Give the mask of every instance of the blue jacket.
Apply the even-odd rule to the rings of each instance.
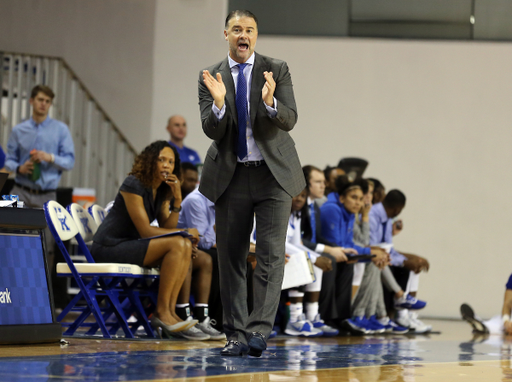
[[[328,194],[327,201],[321,206],[321,215],[322,233],[326,240],[334,243],[338,246],[348,248],[353,248],[360,254],[369,255],[371,250],[370,248],[361,247],[355,244],[353,240],[353,228],[355,217],[355,215],[346,210],[343,204],[339,202],[339,194],[335,192]]]

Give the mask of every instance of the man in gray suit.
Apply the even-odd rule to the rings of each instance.
[[[227,15],[224,34],[230,50],[227,58],[201,72],[199,78],[199,101],[203,129],[206,135],[213,140],[205,159],[199,191],[215,203],[221,295],[224,311],[224,328],[228,341],[221,354],[235,356],[245,354],[259,356],[266,347],[266,340],[271,332],[278,304],[284,271],[286,230],[291,208],[291,199],[306,187],[294,142],[289,134],[298,119],[291,78],[286,62],[254,53],[258,33],[256,17],[250,11],[234,11]],[[257,265],[254,272],[254,310],[248,315],[246,277],[249,242],[254,216],[256,214],[256,253]]]

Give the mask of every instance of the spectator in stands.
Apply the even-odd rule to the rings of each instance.
[[[182,163],[188,162],[196,165],[201,164],[201,160],[199,154],[194,150],[188,147],[184,146],[184,140],[187,134],[187,125],[186,121],[182,116],[178,115],[174,115],[169,118],[168,122],[167,129],[170,135],[170,139],[169,143],[176,148],[180,157]]]
[[[208,302],[209,310],[210,324],[218,330],[222,328],[223,317],[222,314],[222,304],[220,298],[218,261],[215,226],[215,205],[195,188],[182,203],[183,208],[178,223],[178,227],[186,227],[191,226],[196,227],[201,236],[198,245],[198,249],[209,254],[212,262],[212,277]]]
[[[328,195],[328,200],[321,208],[321,220],[323,237],[341,247],[348,248],[353,248],[361,255],[376,255],[370,260],[380,267],[384,266],[388,260],[388,256],[381,248],[364,248],[355,244],[353,240],[353,227],[355,219],[355,214],[359,212],[362,206],[364,193],[361,184],[357,182],[347,182],[345,175],[337,179],[336,183],[338,191]],[[350,307],[351,305],[351,288],[353,273],[353,264],[343,263],[338,264],[336,297],[338,314],[336,318],[339,326],[342,320],[351,317]]]
[[[8,171],[16,172],[15,183],[12,193],[20,196],[20,200],[24,201],[26,206],[41,208],[46,201],[56,199],[56,190],[63,171],[72,169],[75,161],[73,140],[67,126],[62,122],[52,119],[48,115],[55,95],[51,88],[43,85],[37,85],[32,89],[31,96],[29,101],[32,107],[32,114],[31,118],[15,126],[8,140],[5,166]]]
[[[198,171],[197,166],[189,162],[181,163],[182,169],[182,181],[181,186],[182,196],[184,200],[187,196],[189,194],[197,188],[198,182]]]
[[[417,318],[417,314],[409,311],[423,308],[427,303],[416,299],[416,293],[418,289],[419,277],[420,272],[429,270],[429,262],[425,259],[416,255],[404,253],[400,253],[391,247],[390,252],[391,265],[395,267],[403,268],[407,270],[408,278],[407,286],[403,295],[399,298],[395,297],[394,305],[398,310],[398,316],[396,320],[399,325],[413,329],[417,332],[426,332],[432,329],[430,326],[424,324]],[[391,190],[385,197],[382,203],[378,203],[373,206],[370,212],[370,245],[392,244],[392,225],[393,219],[399,215],[405,206],[406,198],[404,194],[398,190]]]
[[[197,188],[183,200],[182,209],[178,222],[178,227],[196,227],[201,236],[198,245],[197,258],[193,260],[191,269],[178,298],[177,313],[182,319],[191,319],[189,302],[190,286],[193,286],[195,304],[193,310],[193,317],[199,320],[197,327],[201,332],[207,335],[213,340],[226,340],[225,335],[213,327],[219,323],[222,327],[222,306],[220,298],[217,253],[216,249],[215,222],[215,211],[214,204],[201,194]],[[187,339],[201,339],[200,333],[184,333]],[[211,320],[210,313],[216,318]]]
[[[115,199],[114,205],[94,236],[91,253],[97,262],[110,262],[129,263],[147,267],[160,266],[160,282],[156,310],[151,320],[152,326],[157,330],[161,329],[165,335],[189,329],[196,324],[197,320],[183,321],[175,312],[177,298],[188,271],[194,248],[200,239],[196,228],[185,229],[192,235],[191,239],[177,235],[157,238],[152,237],[162,235],[181,230],[177,226],[182,200],[180,181],[180,160],[177,151],[167,141],[156,141],[145,148],[135,159],[130,175],[124,180]],[[157,218],[160,227],[151,226],[151,222]]]
[[[467,304],[462,304],[460,308],[462,318],[472,325],[474,333],[487,334],[499,334],[512,335],[512,323],[511,319],[512,309],[512,275],[510,275],[506,287],[501,316],[496,316],[486,321],[481,320],[478,316],[475,315],[473,309]]]
[[[32,89],[29,101],[32,108],[32,117],[15,126],[12,131],[7,144],[7,154],[5,162],[5,169],[10,172],[15,172],[15,184],[10,194],[19,195],[19,200],[24,202],[26,207],[33,208],[42,208],[45,203],[50,200],[56,200],[56,191],[63,171],[72,169],[75,163],[74,146],[69,129],[63,122],[50,118],[48,114],[55,95],[50,87],[42,85],[37,85]],[[54,256],[52,235],[47,231],[46,238],[47,258],[49,267],[53,270]]]

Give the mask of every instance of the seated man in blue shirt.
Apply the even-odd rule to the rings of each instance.
[[[68,127],[62,122],[53,119],[48,116],[49,110],[53,102],[54,94],[51,88],[41,85],[37,85],[32,89],[30,101],[32,108],[32,117],[14,127],[7,143],[7,154],[5,166],[8,171],[16,172],[15,185],[11,193],[19,196],[27,207],[41,208],[46,201],[56,199],[56,190],[63,171],[72,169],[75,161],[73,141]]]
[[[176,148],[179,154],[182,163],[189,162],[195,165],[201,164],[202,163],[197,151],[194,150],[185,146],[184,145],[184,140],[187,134],[187,125],[186,121],[181,115],[175,115],[170,117],[168,121],[167,130],[170,134],[170,138],[169,143]]]
[[[1,146],[0,147],[0,171],[2,171],[4,169],[5,159],[6,156]]]
[[[420,272],[429,270],[429,263],[425,258],[415,255],[396,251],[392,246],[392,241],[393,219],[397,217],[402,211],[405,206],[406,198],[404,194],[398,190],[391,190],[386,195],[381,203],[374,204],[370,212],[370,246],[377,246],[385,244],[390,245],[390,263],[392,267],[397,267],[406,269],[409,273],[407,286],[404,295],[398,299],[395,298],[395,306],[398,310],[398,316],[395,321],[401,326],[413,329],[417,332],[427,332],[431,330],[431,326],[423,324],[417,317],[417,314],[409,311],[423,308],[427,304],[415,298],[418,288]]]
[[[193,191],[197,188],[199,179],[197,166],[189,162],[184,162],[186,163],[181,163],[182,175],[181,186],[182,198],[184,199]]]
[[[193,269],[192,282],[196,293],[195,297],[194,318],[201,320],[196,326],[212,338],[225,340],[225,335],[216,331],[215,327],[222,328],[222,305],[220,301],[218,266],[216,249],[215,218],[215,205],[205,197],[196,189],[183,199],[181,212],[179,216],[178,228],[184,228],[191,224],[196,228],[201,236],[198,245],[197,257],[192,264]],[[180,293],[177,309],[177,314],[181,316],[188,305],[188,296],[184,296]],[[210,263],[209,273],[206,273],[199,262],[206,262]],[[185,280],[184,286],[189,281]]]

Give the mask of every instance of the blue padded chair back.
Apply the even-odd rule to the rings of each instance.
[[[44,206],[45,217],[49,228],[54,237],[57,236],[62,241],[66,241],[76,236],[79,231],[72,217],[65,208],[55,201],[48,201]]]
[[[108,213],[105,209],[100,206],[96,204],[92,205],[88,209],[89,214],[92,216],[97,226],[99,226],[104,220]]]
[[[67,207],[67,209],[74,221],[82,238],[86,242],[92,241],[93,237],[97,230],[97,225],[92,217],[86,210],[76,203],[73,203]]]

